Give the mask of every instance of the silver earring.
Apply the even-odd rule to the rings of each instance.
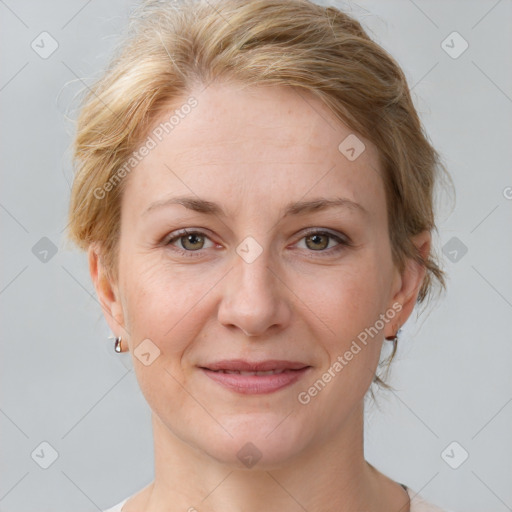
[[[116,353],[121,353],[122,351],[122,344],[121,346],[122,337],[116,337],[115,340],[114,349]]]

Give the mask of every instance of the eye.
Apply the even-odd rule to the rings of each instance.
[[[195,256],[189,253],[196,252],[204,248],[205,239],[209,239],[204,232],[198,231],[194,231],[182,230],[167,240],[166,245],[174,245],[176,241],[182,247],[176,247],[177,251],[188,256]]]
[[[348,239],[326,231],[318,230],[311,230],[305,234],[305,235],[300,241],[305,240],[305,244],[306,248],[311,250],[310,252],[326,253],[329,255],[342,249],[347,246],[351,245]],[[338,243],[334,247],[330,246],[330,242],[334,240]]]
[[[318,253],[319,256],[328,256],[347,247],[351,246],[351,242],[349,241],[348,237],[336,235],[326,230],[309,230],[299,241],[305,240],[305,246],[308,251]],[[201,256],[201,249],[211,248],[215,245],[212,241],[210,247],[205,247],[205,241],[210,239],[203,231],[183,229],[167,239],[164,245],[168,246],[172,246],[174,250],[183,255],[191,257],[196,257]],[[332,246],[331,241],[336,241],[336,245]]]

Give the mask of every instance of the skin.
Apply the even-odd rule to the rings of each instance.
[[[337,147],[353,131],[338,121],[318,99],[286,87],[259,86],[244,89],[232,83],[218,83],[192,92],[199,104],[131,171],[123,197],[118,282],[107,276],[95,244],[89,250],[90,273],[109,326],[131,352],[138,383],[152,411],[155,455],[155,480],[126,502],[122,512],[149,512],[194,510],[231,512],[324,511],[408,511],[408,499],[404,489],[365,461],[363,447],[363,400],[376,370],[384,336],[393,336],[412,311],[426,270],[411,260],[401,274],[393,264],[387,222],[385,193],[376,148],[360,136],[367,149],[354,161],[349,161]],[[295,360],[311,366],[308,374],[292,385],[271,394],[245,395],[226,389],[205,376],[197,365],[229,358]],[[307,389],[348,350],[356,336],[396,304],[402,308],[306,406],[298,401],[298,393]],[[345,196],[366,209],[339,207],[282,218],[282,209],[291,201]],[[143,213],[156,200],[186,194],[216,202],[228,213],[226,217],[195,212],[177,204]],[[262,253],[250,264],[237,254],[236,247],[249,235],[261,246]],[[134,354],[134,349],[148,337],[161,354],[147,367]],[[261,458],[250,470],[236,457],[239,450],[249,441],[261,452]],[[335,236],[348,236],[353,245],[344,247],[335,238],[310,236],[304,232],[308,228],[331,231]],[[195,239],[179,238],[165,246],[170,237],[183,228],[198,228],[206,234]],[[430,249],[430,233],[424,232],[413,241],[425,257]],[[176,104],[154,122],[168,119]],[[192,258],[178,253],[178,249],[200,255]]]

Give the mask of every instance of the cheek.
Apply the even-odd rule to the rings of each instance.
[[[204,281],[191,278],[150,257],[142,256],[126,259],[124,286],[126,301],[126,318],[132,349],[133,365],[141,391],[153,411],[169,414],[186,414],[187,394],[183,393],[180,383],[184,381],[181,365],[181,360],[190,343],[197,335],[196,329],[201,328],[197,318],[198,310],[195,306],[203,295]],[[147,339],[151,340],[150,351],[158,355],[149,365],[145,365],[139,357],[141,350],[136,348],[142,343],[147,343]]]
[[[313,295],[315,303],[312,305],[321,318],[326,318],[326,322],[336,334],[340,334],[343,339],[374,323],[380,314],[384,312],[388,295],[387,283],[389,279],[381,275],[387,271],[387,265],[371,254],[366,254],[356,258],[349,265],[340,267],[321,280],[322,285]]]
[[[331,377],[325,377],[336,382],[332,389],[335,396],[350,389],[356,395],[365,390],[370,383],[379,360],[385,323],[381,320],[381,315],[387,312],[391,270],[390,262],[380,258],[377,250],[360,253],[350,264],[339,268],[331,275],[329,280],[323,281],[323,292],[315,295],[317,301],[309,305],[329,328],[328,335],[323,338],[323,344],[329,360],[325,362],[324,372],[330,369]]]
[[[124,288],[127,299],[127,320],[134,347],[143,339],[150,338],[167,355],[178,354],[182,352],[200,324],[197,320],[201,302],[206,299],[205,293],[214,287],[216,280],[212,275],[211,284],[207,274],[198,278],[197,271],[166,262],[164,258],[141,255],[126,262],[126,268]]]

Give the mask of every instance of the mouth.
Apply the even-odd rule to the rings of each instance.
[[[266,375],[273,375],[282,373],[286,371],[297,371],[299,370],[282,369],[280,370],[257,371],[228,370],[209,370],[218,373],[230,374],[247,375],[259,375],[257,376]]]
[[[302,363],[286,361],[277,361],[249,362],[241,360],[231,360],[214,363],[199,367],[202,372],[212,380],[223,387],[240,394],[262,394],[275,392],[293,384],[303,377],[312,367]]]

